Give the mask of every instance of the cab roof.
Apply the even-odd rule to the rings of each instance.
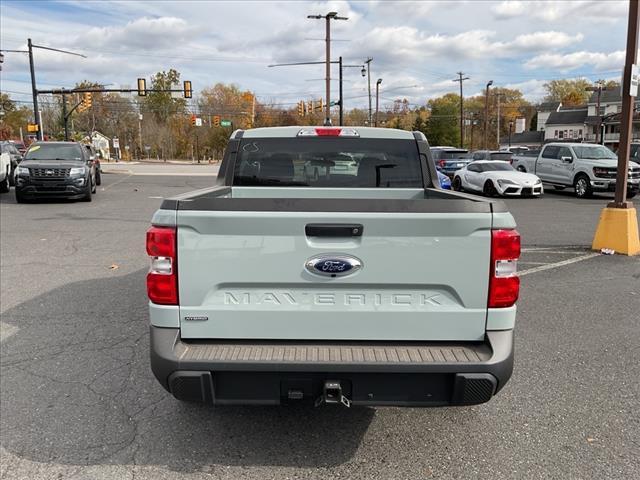
[[[385,139],[405,139],[414,140],[415,138],[412,132],[404,130],[386,128],[364,127],[354,126],[334,127],[312,126],[305,126],[266,127],[244,130],[237,130],[232,134],[232,138],[240,138],[238,132],[243,132],[241,138],[295,138],[301,130],[314,128],[323,129],[331,128],[338,129],[345,128],[343,129],[355,130],[358,134],[358,138]]]

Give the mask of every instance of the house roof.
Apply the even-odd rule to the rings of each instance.
[[[561,104],[560,102],[542,102],[538,107],[538,111],[544,112],[548,112],[557,111]]]
[[[618,103],[622,102],[621,92],[619,87],[616,87],[610,90],[603,90],[601,93],[601,100],[600,98],[601,103],[614,103],[618,102]],[[597,100],[598,92],[593,92],[588,102],[590,104],[597,104]]]
[[[511,145],[522,144],[529,145],[542,144],[544,137],[544,131],[524,131],[524,132],[513,134],[511,136]],[[509,140],[509,136],[503,136],[500,141],[501,144],[506,144]]]
[[[587,109],[581,109],[579,110],[563,110],[556,112],[551,112],[544,126],[553,125],[585,124],[584,123],[587,116]]]

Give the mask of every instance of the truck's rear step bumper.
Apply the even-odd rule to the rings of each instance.
[[[182,342],[178,329],[151,326],[151,360],[152,370],[162,385],[177,398],[216,404],[284,404],[293,397],[313,401],[320,397],[325,382],[329,380],[340,381],[345,395],[356,405],[398,405],[417,406],[466,405],[486,402],[504,385],[511,375],[513,363],[513,331],[489,331],[485,343],[366,342],[275,342],[218,341]]]

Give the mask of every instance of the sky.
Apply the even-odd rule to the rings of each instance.
[[[342,56],[345,65],[361,65],[370,56],[372,90],[378,77],[382,79],[380,94],[383,108],[398,98],[407,98],[413,106],[424,105],[428,99],[449,92],[458,92],[457,71],[470,78],[464,82],[465,96],[479,94],[490,79],[496,86],[521,89],[529,101],[539,101],[544,94],[543,83],[556,78],[620,79],[624,60],[628,7],[627,0],[511,1],[457,0],[453,1],[256,1],[75,1],[1,1],[0,6],[0,48],[25,50],[28,37],[35,44],[82,53],[87,59],[39,49],[33,54],[39,89],[69,87],[85,79],[115,88],[135,88],[136,79],[175,67],[185,80],[192,80],[195,93],[218,82],[233,83],[242,89],[255,92],[259,101],[272,102],[288,109],[299,101],[324,97],[324,65],[269,67],[273,63],[320,61],[325,59],[325,21],[306,18],[311,14],[324,14],[334,11],[349,20],[331,22],[332,59]],[[31,98],[27,55],[20,53],[6,53],[0,74],[0,89],[22,103]],[[365,107],[368,102],[366,78],[361,77],[360,68],[344,68],[344,108]],[[337,65],[332,71],[332,99],[338,99]]]

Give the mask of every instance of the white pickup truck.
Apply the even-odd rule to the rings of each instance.
[[[574,188],[576,196],[580,198],[589,197],[595,192],[611,192],[615,190],[617,167],[617,155],[604,146],[596,144],[580,143],[550,143],[545,145],[537,156],[519,155],[514,156],[512,162],[513,167],[520,171],[535,174],[545,183],[552,185],[559,190],[569,187]],[[628,198],[632,198],[637,194],[640,187],[640,165],[634,162],[630,162],[628,177]]]
[[[516,265],[520,252],[520,237],[503,202],[441,189],[426,138],[419,132],[360,127],[275,127],[233,132],[215,186],[163,201],[147,234],[147,251],[152,260],[147,282],[150,309],[151,367],[161,385],[178,399],[216,404],[275,404],[295,402],[414,406],[465,405],[487,402],[510,378],[513,362],[513,335],[519,286]]]

